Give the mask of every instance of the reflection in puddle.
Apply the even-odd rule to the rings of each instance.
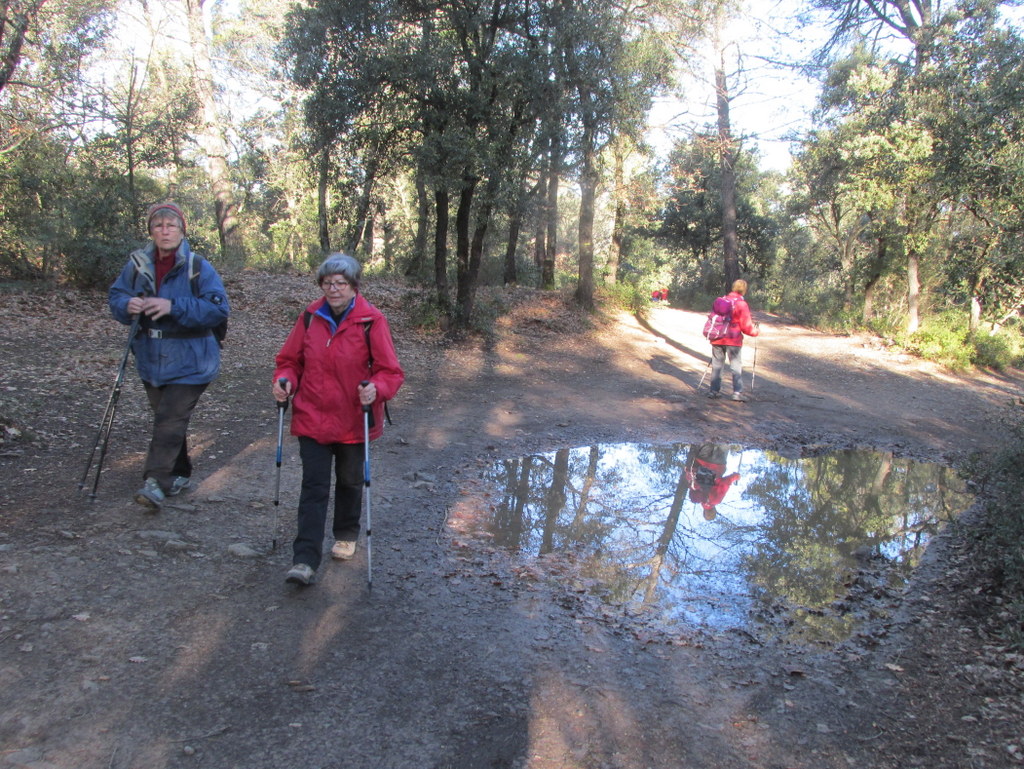
[[[886,592],[897,589],[920,559],[928,538],[970,503],[954,470],[895,458],[889,453],[846,451],[812,458],[790,459],[774,453],[721,444],[655,446],[632,444],[603,444],[502,461],[486,470],[484,478],[496,488],[486,521],[480,522],[497,545],[525,556],[570,552],[579,562],[582,576],[604,600],[633,612],[647,611],[669,623],[725,628],[759,623],[761,633],[779,629],[794,637],[835,641],[845,638]]]

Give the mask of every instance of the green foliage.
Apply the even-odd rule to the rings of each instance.
[[[904,348],[917,356],[940,363],[954,370],[965,370],[971,366],[971,349],[967,339],[966,319],[963,314],[944,313],[924,320],[919,330],[900,341]]]
[[[977,332],[969,336],[968,340],[973,349],[972,356],[973,364],[980,367],[989,368],[1001,371],[1011,367],[1021,367],[1024,363],[1024,339],[1021,335],[1019,327],[1005,327],[998,333],[993,335],[986,332]]]
[[[717,139],[709,135],[678,143],[674,146],[669,161],[669,189],[659,225],[659,235],[674,249],[687,251],[693,262],[708,262],[708,269],[702,270],[708,281],[703,287],[711,292],[719,291],[724,271],[720,256],[722,234],[721,175],[720,161],[717,155]],[[740,265],[743,274],[763,276],[769,269],[782,220],[777,205],[779,179],[776,175],[758,171],[755,156],[742,151],[735,166]]]
[[[408,320],[413,327],[428,330],[443,330],[447,324],[447,317],[445,312],[438,302],[436,296],[425,294],[408,306]]]
[[[601,292],[602,304],[621,308],[641,317],[646,315],[651,306],[650,290],[645,289],[634,283],[618,283],[613,285],[603,287]]]
[[[487,336],[493,334],[498,319],[509,310],[509,304],[507,300],[507,295],[503,288],[491,286],[481,288],[477,293],[473,317],[470,322],[469,329],[474,332]]]
[[[965,370],[975,366],[1001,370],[1008,367],[1021,365],[1024,360],[1022,353],[1024,346],[1019,332],[1015,327],[1001,330],[995,334],[970,331],[967,314],[961,311],[949,310],[925,318],[920,329],[911,335],[894,334],[897,343],[910,352],[923,358],[937,362],[955,370]]]

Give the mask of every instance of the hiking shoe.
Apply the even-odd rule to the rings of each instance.
[[[149,508],[154,511],[160,508],[165,499],[165,495],[158,482],[155,478],[150,477],[145,480],[144,486],[135,493],[134,500],[139,504]]]
[[[709,391],[708,396],[708,398],[712,399],[716,399],[721,398],[721,393],[718,391]]]
[[[309,585],[312,581],[315,573],[313,569],[307,564],[298,563],[293,565],[286,574],[286,582],[302,585]]]
[[[177,495],[190,487],[190,478],[183,476],[173,476],[170,489],[167,492],[167,496],[173,496]]]
[[[331,552],[332,558],[339,560],[346,560],[351,559],[354,555],[357,544],[353,541],[343,541],[339,540],[334,543]]]
[[[738,402],[744,402],[748,399],[740,392],[736,392],[732,394],[731,400]]]

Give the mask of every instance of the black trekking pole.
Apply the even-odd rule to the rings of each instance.
[[[273,503],[276,509],[279,505],[281,473],[283,449],[283,438],[284,416],[288,406],[288,397],[283,401],[277,401],[278,417],[278,426],[276,456],[276,472],[275,491]],[[275,509],[275,524],[272,542],[272,552],[276,551],[279,525],[279,515]],[[278,383],[282,389],[286,389],[287,382],[286,378],[279,378]]]
[[[99,455],[96,465],[95,476],[89,496],[89,500],[95,500],[103,464],[106,454],[118,402],[124,379],[128,359],[131,352],[131,345],[138,331],[141,320],[141,313],[134,316],[130,329],[127,342],[117,372],[113,386],[92,449],[89,454],[78,489],[83,492],[98,449]]]
[[[370,489],[371,482],[370,459],[370,446],[369,428],[374,423],[370,404],[363,404],[364,426],[364,475],[366,518],[367,554],[368,576],[368,589],[372,589],[372,529]],[[360,383],[363,388],[370,383],[365,380]]]

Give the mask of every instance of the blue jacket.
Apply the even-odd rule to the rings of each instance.
[[[211,264],[197,255],[193,257],[193,270],[197,270],[197,296],[193,292],[188,273],[189,244],[183,239],[175,256],[175,263],[164,279],[156,296],[172,300],[171,312],[157,321],[143,317],[139,332],[131,344],[139,376],[145,383],[158,387],[168,384],[207,384],[215,379],[220,369],[220,347],[211,330],[228,317],[231,309],[221,278]],[[127,313],[127,304],[132,297],[152,294],[152,287],[130,258],[119,276],[109,289],[108,301],[113,317],[124,325],[130,325],[134,319]],[[152,265],[155,246],[151,241],[143,251]]]

